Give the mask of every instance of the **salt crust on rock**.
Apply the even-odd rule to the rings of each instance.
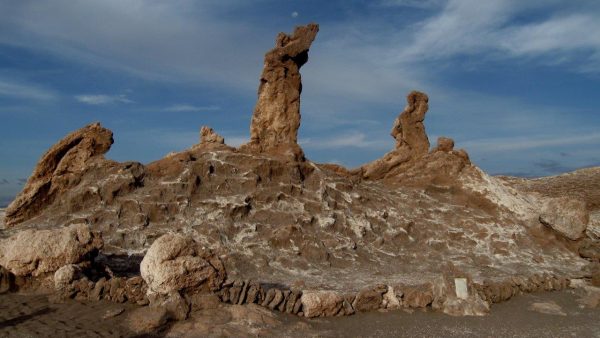
[[[140,268],[141,275],[148,285],[149,291],[161,294],[168,294],[173,291],[218,290],[225,279],[225,271],[221,260],[212,254],[210,250],[200,247],[193,239],[177,234],[166,234],[156,240],[149,249],[141,263]]]
[[[88,259],[91,253],[102,248],[103,242],[99,234],[91,231],[86,224],[75,224],[68,227],[49,230],[36,230],[32,229],[24,230],[0,242],[0,265],[4,267],[17,276],[39,276],[46,273],[53,272],[66,265],[79,263]]]

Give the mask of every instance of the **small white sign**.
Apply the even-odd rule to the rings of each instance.
[[[462,299],[467,299],[469,295],[468,291],[467,280],[466,278],[455,278],[455,291],[457,298]]]

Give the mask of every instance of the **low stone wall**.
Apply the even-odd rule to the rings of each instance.
[[[233,304],[257,304],[272,310],[294,314],[307,317],[316,317],[350,315],[355,313],[385,309],[412,308],[424,308],[431,307],[438,297],[434,289],[435,282],[426,283],[419,285],[395,287],[383,285],[363,289],[358,292],[343,294],[335,291],[317,290],[301,290],[278,285],[268,284],[245,280],[228,281],[218,293],[222,302]],[[486,280],[481,283],[473,283],[469,293],[475,293],[488,304],[499,303],[508,300],[518,294],[542,291],[556,291],[566,289],[569,285],[569,278],[561,277],[550,274],[535,274],[529,277],[511,277],[501,281]]]

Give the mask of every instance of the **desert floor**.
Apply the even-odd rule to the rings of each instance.
[[[218,336],[225,335],[229,332],[234,335],[254,336],[341,337],[600,337],[600,308],[592,309],[586,308],[578,303],[578,290],[569,290],[558,292],[545,292],[518,296],[507,302],[494,305],[490,315],[485,317],[453,317],[430,311],[416,311],[409,313],[402,310],[359,314],[354,316],[316,319],[309,320],[283,314],[274,314],[273,321],[268,322],[264,329],[248,326],[248,331],[244,332],[244,327],[237,325],[234,330],[208,330]],[[34,295],[6,294],[0,296],[0,337],[136,337],[127,328],[128,313],[135,310],[136,306],[104,302],[80,303],[73,301],[57,304],[49,302],[46,296]],[[165,329],[155,336],[207,336],[203,331],[185,330],[194,327],[182,322]],[[532,303],[553,303],[561,306],[563,314],[549,314],[531,310]],[[186,322],[203,320],[197,314]],[[104,316],[110,312],[120,314],[113,316]]]

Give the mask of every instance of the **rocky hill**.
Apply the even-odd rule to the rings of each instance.
[[[211,290],[220,293],[223,301],[244,303],[255,281],[264,294],[253,301],[308,315],[331,315],[403,304],[418,306],[436,305],[453,314],[484,314],[485,304],[510,298],[516,292],[563,288],[570,278],[590,277],[589,262],[577,252],[586,233],[590,213],[598,207],[598,195],[580,182],[580,175],[534,180],[491,177],[471,163],[465,150],[455,150],[453,140],[442,136],[432,148],[424,128],[429,96],[417,91],[408,94],[406,107],[396,118],[390,117],[395,147],[380,159],[351,170],[338,165],[315,163],[306,158],[296,138],[300,124],[301,66],[308,61],[308,52],[319,26],[312,24],[297,28],[292,35],[278,34],[275,48],[267,53],[250,130],[250,142],[236,149],[209,127],[201,128],[199,144],[146,165],[136,162],[119,163],[103,157],[113,143],[112,133],[96,122],[66,136],[43,155],[23,190],[6,211],[4,238],[17,235],[26,229],[61,229],[68,225],[85,224],[104,239],[98,256],[116,272],[135,272],[142,257],[161,236],[170,234],[162,245],[175,262],[191,244],[204,248],[185,255],[204,262],[198,273],[210,280]],[[470,305],[462,305],[451,278],[465,278]],[[141,274],[152,289],[156,279],[149,264]],[[302,290],[304,296],[294,304],[294,290]],[[589,176],[595,187],[598,183],[597,176]],[[178,291],[192,286],[182,284]]]

